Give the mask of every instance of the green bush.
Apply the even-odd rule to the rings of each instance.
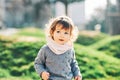
[[[83,34],[79,34],[78,39],[77,37],[76,43],[87,46],[95,43],[105,38],[106,36],[107,38],[107,35],[100,33],[101,34],[97,34],[93,36],[92,36],[88,34],[87,35]]]
[[[22,41],[16,40],[21,37],[21,34],[17,34],[18,36],[14,38],[10,37],[11,38],[5,37],[0,37],[0,73],[3,72],[0,75],[1,78],[5,78],[2,80],[6,80],[8,79],[7,76],[14,76],[16,77],[12,78],[9,77],[9,80],[36,80],[40,79],[39,75],[36,73],[33,64],[34,66],[34,60],[37,55],[38,52],[42,45],[44,45],[45,41],[46,40],[32,41]],[[107,39],[103,40],[99,41],[99,42],[95,39],[97,43],[96,43],[93,41],[95,44],[90,46],[83,46],[77,43],[74,45],[76,54],[76,58],[78,62],[79,67],[80,67],[83,78],[83,80],[119,80],[120,78],[120,63],[119,65],[120,60],[115,57],[107,55],[106,52],[112,52],[110,51],[120,52],[118,49],[120,48],[118,41],[119,43],[119,38],[115,39],[112,37],[113,38],[109,40],[111,41],[105,40]],[[88,42],[90,43],[84,44],[89,45],[94,43]],[[106,47],[102,49],[103,46],[108,46]],[[45,37],[41,37],[40,39],[44,38]],[[31,35],[34,37],[35,37],[35,35]],[[27,40],[27,37],[24,39]],[[82,41],[85,41],[82,39],[81,37]],[[114,46],[114,45],[118,45],[118,46]],[[25,32],[24,32],[25,34],[27,33]],[[93,40],[95,38],[94,36]],[[27,76],[28,78],[28,79],[26,78]],[[30,33],[33,34],[35,33]],[[23,33],[22,36],[24,35]]]
[[[23,36],[31,36],[40,38],[41,36],[43,38],[45,35],[44,31],[38,28],[24,28],[20,30],[16,35]]]
[[[107,55],[102,52],[96,51],[91,49],[91,48],[78,45],[79,44],[75,44],[76,57],[81,70],[82,76],[83,74],[83,79],[96,79],[96,80],[100,78],[115,77],[119,77],[120,75],[120,68],[119,59],[117,59],[113,57]]]
[[[111,41],[112,42],[105,44],[107,45],[104,45],[98,48],[99,51],[104,51],[109,55],[111,55],[115,57],[120,58],[120,48],[119,50],[120,46],[120,38],[119,40]]]
[[[97,51],[102,51],[109,55],[110,55],[119,59],[120,59],[120,36],[113,36],[111,37],[110,37],[106,39],[102,40],[96,44],[95,44],[90,47],[94,47],[92,48],[99,50]],[[98,45],[99,45],[99,46],[98,47]]]
[[[17,42],[13,40],[14,41],[4,41],[2,38],[2,42],[0,47],[1,51],[0,56],[1,63],[0,61],[1,66],[0,64],[0,69],[7,69],[10,71],[7,73],[13,76],[26,76],[31,75],[28,73],[35,72],[33,65],[34,60],[41,46],[44,45],[45,42],[40,41],[34,42]],[[31,76],[32,79],[32,77],[38,79],[36,78],[40,78],[37,76]],[[4,75],[6,74],[3,74],[5,73],[1,74],[1,76],[5,77]],[[0,41],[1,43],[1,39]]]
[[[8,70],[4,69],[0,69],[0,78],[5,77],[9,77],[10,75]]]

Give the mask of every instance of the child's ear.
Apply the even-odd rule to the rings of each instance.
[[[72,41],[73,37],[71,34],[70,40]]]
[[[53,31],[50,31],[50,37],[53,38]]]
[[[53,32],[51,31],[50,30],[50,35],[53,36]]]
[[[52,32],[50,29],[50,36]]]

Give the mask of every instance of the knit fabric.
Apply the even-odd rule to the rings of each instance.
[[[51,37],[47,37],[47,44],[48,46],[54,53],[60,55],[58,54],[62,54],[68,50],[73,48],[73,43],[71,42],[70,41],[62,45],[59,44],[54,41]]]
[[[49,80],[72,80],[72,78],[79,75],[80,76],[81,76],[79,68],[77,62],[75,58],[75,54],[73,49],[68,50],[62,54],[56,55],[58,54],[56,54],[46,45],[44,45],[40,50],[36,58],[35,57],[35,61],[34,66],[36,71],[40,76],[41,72],[46,71],[50,73],[50,75]]]

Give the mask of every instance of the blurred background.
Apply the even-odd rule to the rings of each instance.
[[[120,80],[120,25],[120,0],[66,0],[0,0],[0,80],[40,80],[40,79],[37,73],[35,72],[34,67],[34,60],[41,46],[45,44],[45,34],[44,32],[45,24],[48,23],[49,19],[55,17],[63,15],[66,15],[73,19],[74,24],[78,27],[79,31],[79,35],[77,40],[76,40],[74,46],[75,44],[76,57],[83,76],[83,80]]]

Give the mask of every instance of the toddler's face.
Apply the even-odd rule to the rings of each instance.
[[[70,31],[70,29],[64,29],[63,30],[62,25],[57,25],[55,30],[52,35],[55,42],[57,42],[57,43],[62,45],[69,41],[71,36]]]

